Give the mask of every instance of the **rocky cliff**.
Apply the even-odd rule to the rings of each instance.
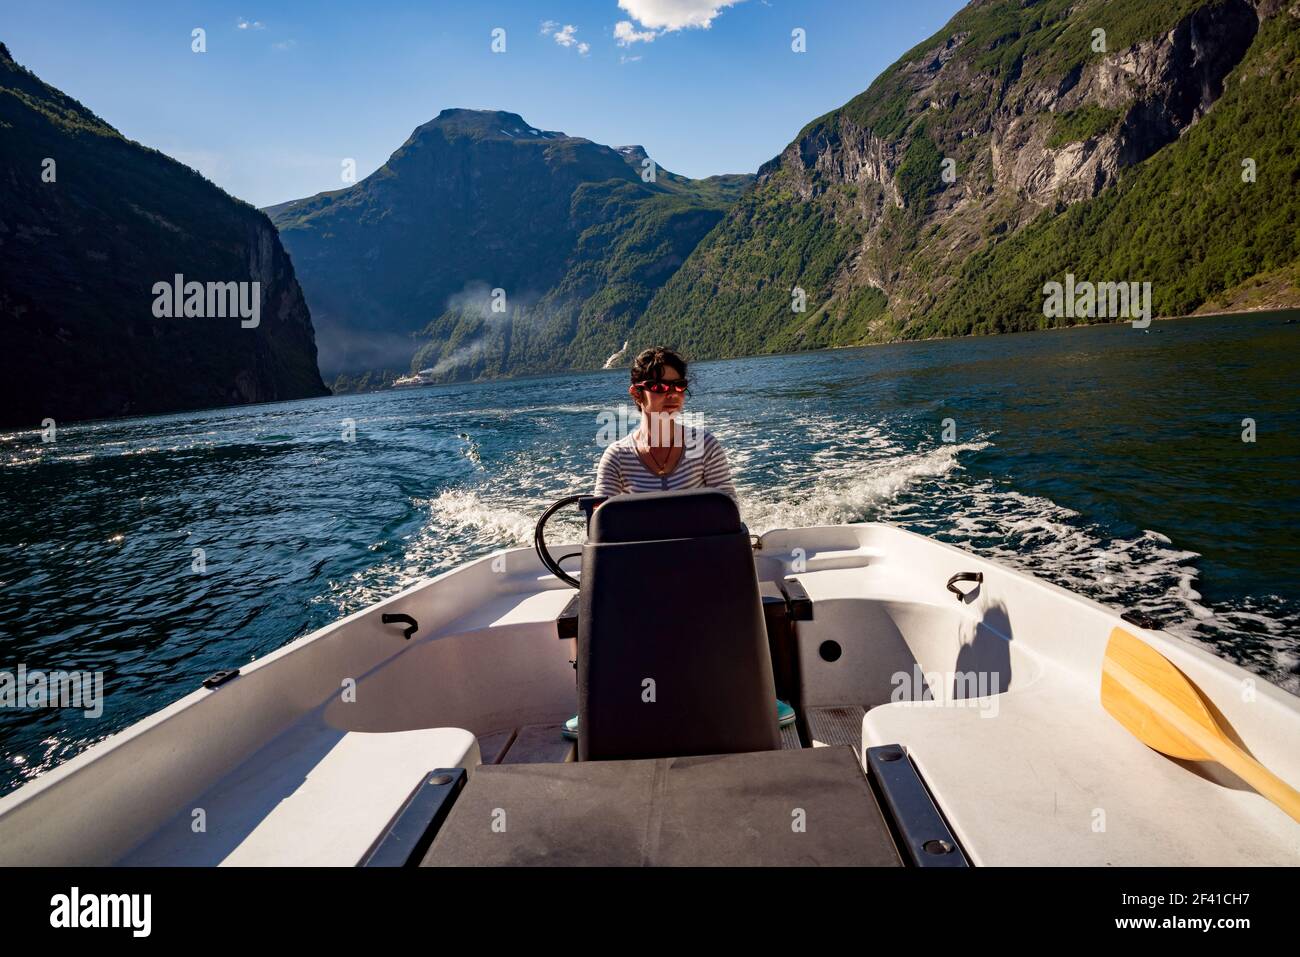
[[[6,48],[0,44],[0,309],[6,345],[0,352],[0,426],[38,428],[41,422],[155,413],[328,394],[318,372],[312,322],[292,265],[267,217],[166,156],[128,140],[86,108],[16,64]],[[175,285],[181,275],[181,294],[162,297],[157,284]],[[198,297],[186,283],[203,284]]]
[[[1044,327],[1042,285],[1069,272],[1098,281],[1151,281],[1156,314],[1177,315],[1233,295],[1233,288],[1262,274],[1295,275],[1300,246],[1295,225],[1297,207],[1300,5],[1291,0],[1144,0],[1143,4],[1102,0],[984,0],[967,5],[942,31],[910,51],[857,98],[808,124],[781,154],[760,168],[757,181],[662,289],[632,332],[633,347],[660,340],[679,343],[698,357],[782,351],[906,338]]]

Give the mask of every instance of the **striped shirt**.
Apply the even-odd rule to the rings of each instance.
[[[635,447],[636,431],[606,447],[597,468],[595,496],[610,496],[619,494],[710,487],[723,491],[739,504],[738,499],[724,451],[716,438],[704,428],[682,427],[684,448],[677,463],[669,473],[660,476],[646,466],[638,455]]]

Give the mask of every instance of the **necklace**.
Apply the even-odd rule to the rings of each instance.
[[[671,459],[672,451],[670,446],[667,456],[662,464],[659,461],[652,448],[647,447],[647,451],[655,465],[658,475],[663,476],[666,472],[668,460]]]
[[[654,452],[654,448],[647,440],[646,449],[646,453],[653,463],[657,475],[662,476],[666,474],[668,462],[672,456],[673,450],[672,446],[669,446],[667,455],[661,464]]]

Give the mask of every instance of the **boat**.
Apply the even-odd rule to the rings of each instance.
[[[407,388],[433,384],[435,372],[434,368],[428,368],[409,375],[396,378],[392,384],[393,388]]]
[[[13,865],[363,866],[558,865],[846,865],[908,867],[1035,865],[1294,865],[1300,862],[1300,825],[1289,782],[1300,781],[1300,699],[1141,616],[1108,607],[1026,573],[898,527],[869,523],[778,529],[751,536],[731,498],[714,489],[613,496],[568,496],[545,509],[532,547],[501,550],[437,575],[249,663],[213,675],[184,697],[0,798],[0,864]],[[550,517],[570,507],[586,518],[586,541],[551,546],[545,532]],[[795,706],[795,725],[778,727],[776,696]],[[573,713],[580,714],[576,743],[560,733]]]

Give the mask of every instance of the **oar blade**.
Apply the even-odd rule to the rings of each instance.
[[[1120,628],[1112,630],[1105,654],[1101,686],[1101,702],[1104,708],[1144,744],[1171,757],[1197,761],[1212,760],[1211,755],[1181,732],[1158,713],[1153,705],[1162,699],[1186,715],[1211,734],[1222,737],[1222,733],[1196,688],[1182,672],[1151,646]]]

